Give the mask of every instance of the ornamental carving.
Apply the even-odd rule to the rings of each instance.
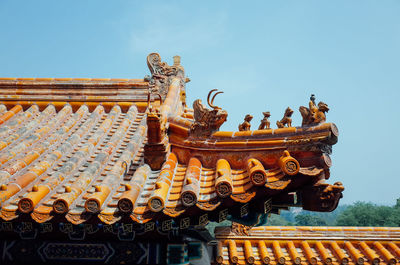
[[[213,110],[209,110],[205,105],[204,106],[199,98],[193,103],[194,117],[194,122],[190,128],[190,135],[196,137],[206,137],[210,136],[213,132],[218,131],[221,125],[226,121],[228,116],[227,112],[219,107],[213,105],[214,100],[217,95],[224,92],[220,91],[218,93],[217,89],[214,89],[209,92],[207,99],[207,103]],[[212,92],[217,92],[213,96],[211,100],[210,99]]]
[[[118,200],[118,208],[119,208],[121,212],[125,213],[129,213],[132,212],[133,208],[134,205],[133,205],[131,201],[125,198]]]
[[[186,193],[182,194],[181,199],[184,206],[189,207],[193,205],[197,202],[197,199],[195,195],[191,192],[184,192]]]
[[[154,209],[158,211],[160,211],[162,209],[163,205],[162,201],[160,199],[156,198],[152,200],[151,200],[150,204],[152,209]]]
[[[166,62],[162,62],[159,53],[152,53],[147,56],[147,64],[152,75],[149,79],[149,88],[152,93],[160,93],[160,94],[164,100],[168,92],[168,87],[172,77],[178,77],[184,80],[184,69],[180,63],[180,56],[173,56],[174,64],[170,67]]]
[[[322,191],[320,195],[320,199],[323,200],[333,200],[336,196],[336,194],[341,193],[344,189],[344,188],[341,182],[336,182],[332,185],[329,185],[325,187]]]
[[[249,232],[251,228],[252,227],[248,226],[235,222],[232,222],[231,226],[231,230],[234,235],[241,236],[249,236]]]
[[[283,154],[279,159],[279,165],[281,169],[286,175],[290,175],[291,176],[295,175],[299,172],[300,168],[299,162],[294,158],[293,158],[287,150],[286,149],[283,153]]]
[[[303,119],[302,122],[302,126],[310,126],[317,125],[326,121],[326,117],[325,113],[329,111],[329,108],[327,104],[323,102],[322,101],[318,103],[318,105],[315,104],[315,96],[313,93],[310,98],[309,104],[309,108],[302,106],[299,109]]]
[[[337,182],[332,185],[325,183],[318,183],[313,186],[303,189],[301,193],[303,209],[313,211],[328,212],[333,211],[337,207],[339,200],[343,196],[342,193],[344,188],[341,182]]]
[[[265,184],[265,175],[260,173],[255,173],[252,177],[251,179],[254,184],[255,182],[255,185],[259,186]]]
[[[216,184],[216,192],[221,198],[225,198],[229,196],[232,192],[232,188],[231,187],[228,183],[222,182],[220,184],[219,182],[217,186]]]
[[[249,114],[247,114],[244,119],[244,122],[240,124],[239,123],[238,130],[241,131],[250,131],[251,124],[250,123],[253,118],[253,116]]]
[[[290,127],[292,127],[292,121],[291,117],[293,113],[293,111],[289,106],[285,111],[284,116],[281,120],[276,122],[278,128],[284,128],[285,126]]]
[[[269,122],[270,113],[268,110],[267,112],[263,112],[264,117],[263,118],[261,121],[260,126],[259,124],[258,130],[269,129],[270,129],[270,120]]]

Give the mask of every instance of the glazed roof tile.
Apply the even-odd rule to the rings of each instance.
[[[144,111],[148,95],[149,87],[149,82],[143,79],[106,79],[84,78],[0,78],[0,102],[10,108],[14,106],[16,102],[25,109],[36,103],[42,111],[49,103],[53,104],[58,111],[68,102],[75,112],[84,102],[92,112],[98,104],[102,103],[106,111],[109,111],[115,104],[119,104],[124,112],[135,102],[140,111]]]
[[[21,213],[31,213],[32,217],[39,222],[52,218],[53,208],[56,212],[66,214],[72,218],[74,214],[82,212],[85,202],[94,197],[95,203],[89,209],[95,207],[107,209],[107,203],[101,200],[109,197],[107,193],[113,193],[123,182],[122,176],[132,160],[139,160],[142,154],[141,149],[145,140],[145,126],[140,125],[143,115],[137,111],[136,106],[131,106],[127,113],[122,113],[120,107],[116,105],[108,114],[104,112],[104,108],[99,105],[91,114],[84,104],[77,112],[73,113],[70,105],[66,105],[57,114],[53,105],[49,105],[46,109],[31,116],[32,109],[37,111],[37,107],[33,106],[24,112],[30,114],[13,117],[17,119],[27,116],[25,122],[12,127],[12,118],[1,127],[13,132],[10,136],[1,141],[0,160],[1,160],[0,181],[2,185],[1,196],[1,217],[6,220],[14,219]],[[96,196],[98,192],[106,193],[98,202]]]
[[[217,264],[380,264],[395,264],[400,261],[400,228],[386,227],[258,227],[248,230],[246,234],[238,235],[237,231],[228,227],[217,227],[215,233],[218,244],[216,258]]]

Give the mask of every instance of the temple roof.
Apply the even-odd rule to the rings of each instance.
[[[178,57],[174,57],[174,65],[170,66],[162,62],[158,54],[150,54],[147,60],[152,76],[138,79],[1,78],[0,86],[0,219],[7,220],[31,218],[40,223],[55,219],[78,224],[83,222],[112,224],[118,221],[144,223],[176,219],[175,223],[205,224],[210,220],[221,221],[229,217],[254,225],[259,221],[259,215],[293,206],[316,211],[331,211],[336,208],[343,189],[341,183],[327,184],[331,162],[329,155],[338,138],[338,131],[334,123],[327,123],[325,118],[326,104],[316,106],[312,97],[309,109],[302,106],[303,126],[292,126],[290,117],[293,111],[288,108],[283,119],[277,122],[278,129],[270,128],[267,115],[262,128],[250,130],[248,114],[239,132],[225,132],[217,130],[227,118],[227,112],[212,104],[217,93],[212,98],[210,91],[207,101],[211,110],[196,99],[192,109],[186,106],[185,85],[188,81]]]
[[[240,229],[227,227],[217,227],[215,233],[218,242],[216,261],[220,264],[332,264],[377,264],[381,263],[390,264],[395,264],[400,261],[400,228],[384,227],[272,227],[263,226],[265,227],[255,227],[246,231]]]

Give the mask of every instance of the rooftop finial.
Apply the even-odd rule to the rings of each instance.
[[[176,66],[180,66],[180,63],[181,57],[177,55],[173,56],[173,65]]]
[[[150,78],[146,78],[146,80],[149,80],[149,86],[152,92],[159,92],[164,100],[168,92],[168,88],[172,78],[180,78],[184,82],[186,81],[184,75],[184,69],[180,63],[180,56],[174,56],[173,59],[174,62],[172,66],[170,66],[165,62],[162,61],[160,55],[157,53],[152,53],[147,56],[147,64],[149,68],[152,75]]]

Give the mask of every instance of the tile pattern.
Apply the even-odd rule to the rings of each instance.
[[[187,165],[179,163],[175,154],[171,152],[160,171],[152,171],[149,166],[143,163],[143,146],[146,140],[146,125],[144,116],[133,104],[125,114],[117,104],[107,114],[102,105],[98,105],[91,113],[87,105],[82,105],[75,113],[70,105],[66,105],[58,111],[53,105],[49,105],[41,112],[36,104],[23,111],[21,106],[17,105],[8,110],[4,106],[0,108],[4,117],[4,123],[0,125],[0,135],[5,135],[0,142],[0,219],[10,220],[29,214],[31,218],[40,223],[48,221],[61,215],[74,224],[83,223],[97,216],[100,221],[111,225],[127,215],[135,222],[144,223],[157,218],[176,218],[190,208],[202,212],[212,212],[227,198],[240,203],[246,203],[256,196],[256,184],[250,177],[252,171],[248,169],[232,169],[227,161],[221,158],[213,168],[203,167],[198,159],[192,158]],[[266,170],[266,184],[264,188],[269,189],[277,182],[287,186],[284,175],[280,169]],[[319,174],[322,170],[316,170],[313,174]]]
[[[148,81],[141,79],[127,79],[73,78],[0,78],[0,104],[3,104],[10,109],[14,106],[16,101],[26,110],[34,101],[42,111],[49,103],[54,104],[58,112],[68,102],[75,112],[81,106],[83,102],[87,105],[90,111],[93,111],[100,102],[108,113],[115,104],[119,104],[121,108],[125,113],[134,102],[139,111],[143,112],[146,107],[149,85]],[[16,105],[15,113],[11,112],[4,117],[9,118],[21,110]],[[0,125],[4,122],[0,118]]]
[[[126,173],[141,162],[143,155],[142,147],[145,141],[146,126],[142,122],[144,114],[138,112],[136,106],[131,106],[127,112],[123,113],[118,105],[114,106],[108,114],[100,104],[91,113],[86,105],[82,105],[75,113],[67,103],[58,113],[54,106],[50,105],[41,112],[35,104],[23,112],[19,105],[6,112],[5,107],[0,107],[3,116],[13,114],[0,125],[0,133],[7,136],[0,141],[0,217],[4,220],[12,220],[24,214],[30,214],[32,218],[38,222],[44,222],[53,218],[55,214],[63,215],[72,222],[77,223],[84,222],[93,215],[108,213],[117,210],[116,205],[111,195],[122,187]]]
[[[249,232],[248,236],[239,236],[233,233],[230,228],[223,228],[221,227],[216,229],[216,237],[218,241],[216,258],[217,264],[380,264],[396,264],[400,259],[400,228],[376,227],[378,228],[366,227],[262,227],[252,228]]]
[[[200,216],[202,211],[209,212],[216,210],[226,199],[230,199],[237,203],[246,203],[255,198],[258,189],[257,184],[253,184],[250,177],[251,171],[246,169],[230,169],[229,164],[226,160],[221,159],[215,168],[206,168],[201,165],[200,161],[194,158],[190,159],[187,165],[178,163],[175,153],[170,153],[166,161],[160,171],[151,171],[147,165],[144,165],[137,170],[130,181],[123,190],[117,190],[119,191],[112,197],[119,201],[119,208],[121,212],[130,213],[132,220],[141,223],[146,223],[161,213],[167,218],[175,218],[183,214],[187,209],[197,210],[196,215]],[[266,171],[267,184],[263,187],[265,191],[275,189],[279,189],[281,185],[287,185],[287,182],[281,180],[287,176],[279,169]],[[218,193],[218,186],[221,182],[221,178],[228,186],[224,194]],[[221,176],[218,172],[224,169],[220,164],[229,168],[229,172]],[[320,174],[322,170],[317,170],[312,173]]]

